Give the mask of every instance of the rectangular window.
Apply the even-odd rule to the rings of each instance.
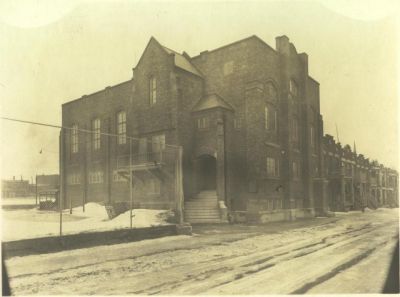
[[[116,182],[127,182],[127,179],[122,176],[123,175],[118,174],[118,172],[119,171],[115,170],[113,172],[113,181]]]
[[[294,179],[298,179],[300,176],[300,165],[298,161],[293,161],[292,164],[292,175]]]
[[[71,173],[73,174],[69,174],[67,179],[67,183],[70,185],[76,185],[80,184],[80,174],[78,173]]]
[[[274,209],[282,209],[282,200],[280,199],[275,199],[274,202]]]
[[[236,117],[234,120],[234,127],[236,130],[240,130],[242,126],[242,121],[241,117]]]
[[[100,149],[100,119],[94,119],[92,122],[92,146],[94,150],[96,150]]]
[[[117,133],[118,135],[117,140],[118,144],[126,144],[126,112],[124,111],[122,111],[117,114]]]
[[[72,126],[71,135],[71,149],[72,153],[77,153],[78,151],[78,126],[77,124],[73,124]]]
[[[209,121],[208,117],[201,117],[203,118],[198,118],[197,121],[197,128],[201,130],[208,129],[209,127]]]
[[[278,117],[277,110],[275,110],[274,113],[274,130],[277,131],[278,129]]]
[[[104,181],[104,176],[103,171],[102,171],[96,170],[98,171],[93,171],[89,172],[89,184],[96,184],[103,183]]]
[[[157,82],[155,77],[151,77],[149,81],[149,88],[150,98],[150,105],[152,105],[156,103],[157,99]]]
[[[152,151],[155,152],[159,152],[165,149],[165,134],[162,134],[158,135],[152,136]]]
[[[267,158],[267,176],[270,177],[279,177],[279,160],[274,158],[268,157]]]

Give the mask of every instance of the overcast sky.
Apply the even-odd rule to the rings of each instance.
[[[388,166],[398,168],[398,112],[399,24],[397,20],[399,10],[398,1],[251,1],[233,2],[177,1],[173,2],[117,1],[4,1],[0,1],[0,83],[1,115],[9,117],[56,124],[61,124],[61,104],[131,78],[131,70],[135,65],[152,35],[164,45],[180,52],[185,51],[194,56],[205,50],[210,50],[255,34],[275,48],[275,37],[283,34],[288,36],[299,52],[306,52],[309,56],[309,74],[320,83],[321,112],[323,116],[325,132],[336,136],[335,123],[338,128],[340,141],[352,145],[356,141],[357,151]],[[58,130],[49,128],[26,126],[1,120],[1,176],[10,178],[14,175],[29,178],[37,173],[58,173]]]

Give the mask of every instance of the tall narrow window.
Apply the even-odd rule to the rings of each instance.
[[[294,179],[298,179],[300,176],[300,165],[298,161],[293,161],[292,164],[292,175]]]
[[[92,146],[94,150],[96,150],[100,149],[100,119],[94,119],[92,122]]]
[[[278,117],[277,110],[274,110],[274,131],[277,131],[278,129]]]
[[[118,140],[117,138],[118,144],[126,144],[126,112],[124,111],[122,111],[117,114],[117,128]]]
[[[77,124],[73,124],[72,126],[71,135],[71,149],[72,153],[77,153],[78,151],[78,126]]]
[[[315,138],[314,132],[314,128],[312,125],[310,128],[310,146],[313,147],[314,147],[315,143],[314,136]]]
[[[152,105],[156,103],[157,99],[157,82],[155,77],[151,77],[149,81],[149,88],[150,98],[150,105]]]
[[[297,118],[293,118],[292,121],[292,131],[291,136],[292,134],[292,140],[294,143],[298,143],[299,138],[298,131],[298,122]]]
[[[269,109],[267,105],[265,108],[265,113],[264,111],[265,117],[264,115],[265,119],[265,129],[269,130],[270,129],[269,118]]]

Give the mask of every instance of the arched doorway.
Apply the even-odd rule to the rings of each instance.
[[[210,155],[202,155],[196,159],[196,177],[197,191],[216,190],[216,158]]]

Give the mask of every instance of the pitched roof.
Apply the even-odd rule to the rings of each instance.
[[[233,111],[235,109],[221,97],[217,94],[213,93],[215,94],[210,94],[203,97],[198,101],[192,109],[192,111],[200,111],[215,108],[222,108]]]
[[[203,76],[196,68],[186,57],[179,53],[164,46],[161,47],[169,54],[174,54],[174,60],[175,66],[189,72],[198,76],[203,77]]]

